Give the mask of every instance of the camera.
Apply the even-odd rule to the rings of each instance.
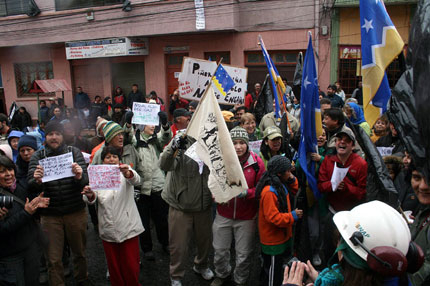
[[[288,264],[284,264],[283,267],[284,271],[285,271],[285,269],[288,265],[289,270],[291,270],[293,262],[300,262],[300,261],[297,257],[293,257],[286,263]],[[303,277],[303,280],[302,280],[305,285],[309,277],[307,273],[306,272],[305,270]]]
[[[12,196],[0,196],[0,208],[2,208],[4,207],[8,209],[11,209],[13,205],[13,200],[14,200]]]

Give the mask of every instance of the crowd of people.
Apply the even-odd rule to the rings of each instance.
[[[153,223],[157,239],[165,253],[171,256],[169,273],[172,286],[183,286],[190,241],[193,237],[197,250],[192,270],[214,286],[226,285],[231,282],[235,285],[249,285],[252,254],[259,244],[261,263],[260,286],[298,285],[430,285],[429,229],[430,195],[428,180],[417,169],[401,141],[394,125],[383,114],[372,127],[365,120],[362,107],[361,83],[351,96],[346,95],[339,83],[327,86],[327,94],[320,90],[323,132],[318,138],[318,149],[307,155],[314,163],[319,193],[312,193],[297,155],[300,142],[300,98],[285,81],[287,92],[281,119],[272,112],[257,114],[256,106],[262,92],[259,82],[247,95],[243,105],[223,106],[223,117],[230,131],[231,139],[249,188],[226,203],[215,203],[208,186],[209,168],[200,165],[184,153],[197,139],[184,133],[199,103],[182,99],[177,89],[170,97],[168,108],[154,90],[145,96],[135,84],[127,97],[118,86],[111,97],[95,96],[93,103],[81,87],[77,88],[73,109],[65,109],[50,97],[49,108],[44,100],[40,100],[40,118],[36,128],[32,128],[31,115],[21,106],[10,121],[6,115],[0,113],[0,285],[40,285],[47,276],[49,285],[64,285],[68,250],[72,253],[73,273],[77,285],[93,285],[88,276],[86,249],[87,209],[103,244],[111,285],[139,285],[139,273],[142,260],[150,262],[155,260],[151,227]],[[398,193],[399,211],[380,201],[366,202],[368,166],[351,126],[362,128],[379,149]],[[93,190],[89,185],[88,165],[117,165],[122,176],[117,190]],[[45,170],[39,161],[71,152],[73,160],[71,177],[48,181],[44,180]],[[160,105],[159,125],[132,125],[134,101]],[[332,179],[339,168],[348,170],[338,183]],[[84,129],[95,129],[95,136],[87,137],[80,132]],[[214,253],[212,271],[209,259],[212,249]],[[234,252],[234,267],[230,264]]]

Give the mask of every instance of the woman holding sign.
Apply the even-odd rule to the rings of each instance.
[[[81,193],[87,197],[90,204],[98,202],[99,233],[103,243],[110,276],[111,285],[140,285],[138,280],[139,276],[139,244],[138,237],[144,230],[134,199],[134,186],[139,185],[141,181],[141,177],[127,164],[120,164],[121,156],[119,150],[111,146],[107,146],[102,149],[101,157],[103,164],[110,165],[119,165],[119,171],[121,172],[119,190],[97,190],[93,191],[90,186],[86,186]]]

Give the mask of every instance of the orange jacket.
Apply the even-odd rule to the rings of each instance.
[[[275,189],[269,185],[264,187],[261,194],[259,209],[258,225],[259,227],[260,242],[265,245],[279,245],[284,243],[292,237],[292,227],[297,218],[295,211],[292,211],[288,193],[287,195],[288,213],[283,213],[279,212],[278,205],[278,201]],[[288,185],[288,190],[294,193],[298,192],[298,181],[296,177],[294,183]]]

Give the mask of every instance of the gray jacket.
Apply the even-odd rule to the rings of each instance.
[[[209,170],[205,165],[202,174],[200,174],[198,164],[193,160],[184,154],[184,150],[179,150],[176,156],[171,147],[173,140],[172,140],[160,156],[160,168],[168,173],[167,174],[165,186],[161,197],[173,208],[186,212],[194,212],[207,210],[212,205],[212,197],[207,184],[208,180]],[[187,136],[188,142],[186,146],[188,148],[196,141],[191,137]]]

